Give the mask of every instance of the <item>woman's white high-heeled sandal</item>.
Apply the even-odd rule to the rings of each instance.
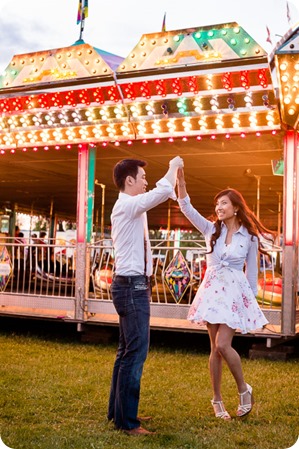
[[[230,420],[231,418],[231,417],[224,407],[223,401],[217,401],[211,400],[211,403],[213,407],[214,411],[216,417],[219,418],[226,420]]]
[[[253,394],[252,391],[252,387],[248,384],[246,384],[247,388],[248,389],[244,392],[243,393],[239,393],[240,401],[237,411],[237,415],[238,417],[242,417],[250,413],[252,409],[254,402]],[[250,396],[250,403],[244,403],[244,396],[248,393]]]

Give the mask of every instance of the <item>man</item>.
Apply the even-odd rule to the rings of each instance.
[[[115,274],[111,288],[113,303],[119,316],[119,344],[112,377],[108,414],[108,419],[113,420],[116,428],[122,430],[129,435],[149,435],[154,433],[141,427],[140,420],[137,416],[140,392],[140,385],[143,366],[147,356],[149,345],[150,300],[151,294],[150,277],[152,273],[152,257],[148,233],[147,216],[146,212],[171,197],[175,198],[174,190],[178,168],[183,166],[183,160],[178,156],[169,162],[169,169],[164,177],[156,183],[156,188],[146,193],[147,182],[144,168],[147,162],[133,159],[125,159],[117,163],[113,171],[114,182],[120,192],[111,214],[112,238],[115,251]]]

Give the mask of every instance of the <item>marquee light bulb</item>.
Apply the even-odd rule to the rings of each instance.
[[[281,80],[284,82],[287,82],[289,77],[288,74],[284,74],[281,76]]]

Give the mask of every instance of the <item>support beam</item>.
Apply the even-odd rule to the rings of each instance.
[[[96,146],[89,146],[88,157],[88,177],[87,184],[88,188],[87,197],[87,231],[86,239],[89,243],[91,240],[93,228],[94,203],[95,187],[95,180],[96,158]]]
[[[76,271],[75,294],[75,299],[76,303],[75,308],[75,318],[78,320],[84,320],[84,306],[86,294],[86,269],[87,231],[87,207],[88,185],[88,159],[89,149],[88,144],[84,144],[79,151],[78,158],[78,172],[77,195],[77,234],[76,257]]]
[[[286,133],[284,143],[284,159],[285,163],[284,182],[284,203],[283,220],[284,238],[283,245],[284,249],[283,254],[282,274],[283,278],[282,324],[282,334],[287,335],[294,335],[295,333],[297,287],[298,265],[298,225],[297,221],[298,201],[299,195],[297,189],[298,164],[297,151],[297,132],[289,129]]]

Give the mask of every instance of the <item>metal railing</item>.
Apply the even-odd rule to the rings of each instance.
[[[204,240],[188,240],[177,242],[173,240],[151,240],[153,259],[152,303],[175,304],[191,304],[204,275],[206,267],[206,249]],[[268,255],[261,254],[259,262],[258,301],[261,306],[270,309],[281,308],[282,300],[281,257],[282,248],[273,245]],[[89,246],[92,255],[91,272],[92,287],[92,294],[88,297],[103,300],[111,300],[110,286],[112,281],[114,266],[114,254],[111,240],[101,240]]]
[[[75,297],[75,245],[68,244],[66,245],[23,243],[17,242],[16,239],[7,238],[6,241],[0,240],[0,292],[6,294],[38,296],[44,296]]]
[[[9,239],[0,242],[0,293],[19,295],[74,298],[75,294],[76,266],[76,248],[75,244],[68,243],[64,245],[25,243],[16,243],[15,239]],[[206,249],[204,240],[185,240],[178,242],[171,240],[151,240],[153,260],[152,303],[167,304],[191,304],[204,275],[206,267]],[[87,252],[90,256],[89,271],[86,275],[87,283],[87,298],[111,301],[111,294],[110,290],[114,269],[114,253],[111,239],[104,239],[89,245]],[[260,264],[258,300],[261,306],[268,308],[280,308],[282,299],[281,258],[281,248],[274,245],[268,255],[261,255]]]

